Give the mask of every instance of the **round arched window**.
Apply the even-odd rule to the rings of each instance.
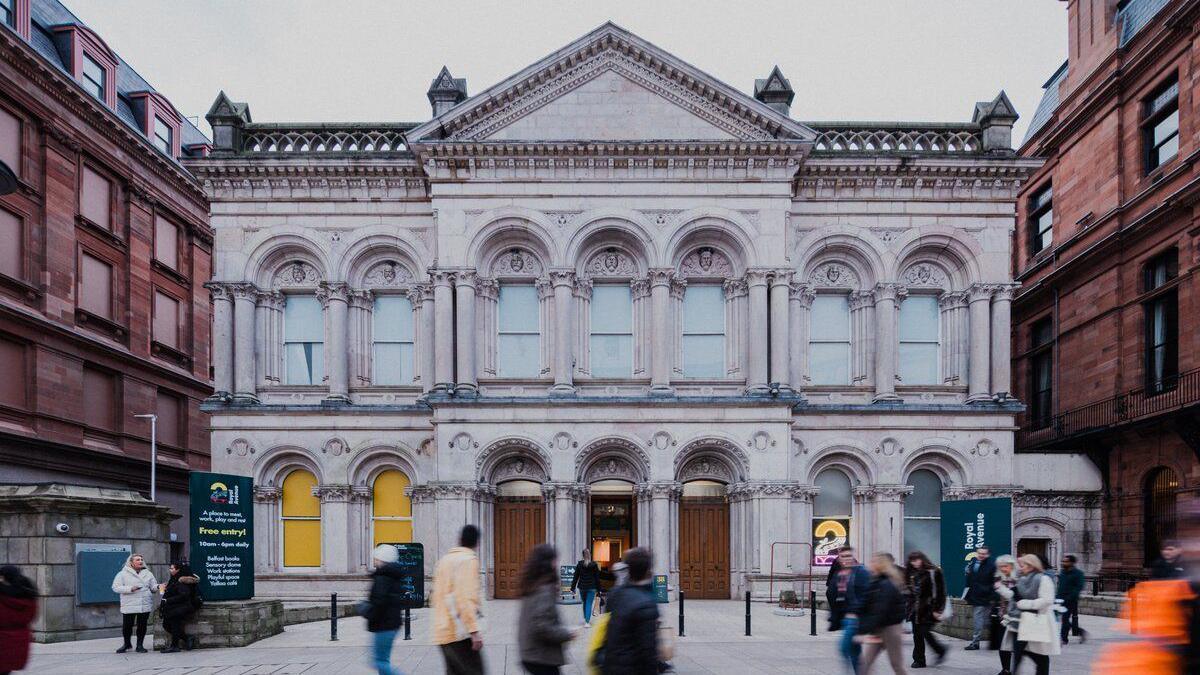
[[[916,550],[922,551],[933,561],[940,564],[940,509],[943,485],[939,476],[933,472],[926,469],[919,469],[910,474],[907,484],[913,487],[913,491],[904,499],[904,556]]]

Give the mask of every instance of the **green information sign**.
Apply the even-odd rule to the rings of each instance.
[[[975,556],[975,549],[986,544],[993,560],[1000,555],[1012,553],[1012,500],[1008,498],[984,499],[941,502],[941,559],[948,595],[959,598],[964,591],[966,567]]]
[[[668,584],[668,577],[665,575],[655,575],[653,578],[652,587],[654,596],[657,603],[669,603]]]
[[[199,576],[201,597],[207,600],[248,599],[254,597],[254,566],[253,547],[254,539],[252,485],[250,477],[192,471],[189,480],[190,510],[190,554],[189,561],[194,572]]]

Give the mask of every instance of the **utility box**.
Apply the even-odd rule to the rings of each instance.
[[[131,552],[131,546],[112,546],[107,550],[89,550],[88,545],[77,545],[76,556],[76,605],[87,605],[113,603],[119,603],[119,595],[112,590],[112,580],[122,568]]]

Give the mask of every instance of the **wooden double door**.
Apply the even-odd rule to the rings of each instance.
[[[520,572],[523,564],[532,549],[546,540],[546,512],[544,502],[533,498],[509,498],[499,497],[495,504],[494,562],[495,566],[495,598],[520,598]]]
[[[680,588],[688,598],[725,599],[730,598],[730,579],[729,504],[724,498],[684,497],[680,504],[679,542]]]

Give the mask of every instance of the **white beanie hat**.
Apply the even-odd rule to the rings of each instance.
[[[385,563],[394,563],[398,561],[399,556],[398,551],[395,546],[387,544],[381,544],[374,549],[372,553],[372,558]]]

